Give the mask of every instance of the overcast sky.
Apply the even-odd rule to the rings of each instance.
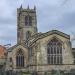
[[[16,42],[17,34],[16,28],[17,24],[16,20],[17,22],[16,9],[20,7],[21,3],[23,6],[23,8],[27,8],[27,7],[29,4],[30,8],[33,8],[35,4],[36,5],[37,11],[37,24],[39,32],[44,32],[54,29],[56,29],[68,34],[71,35],[71,38],[75,36],[72,35],[75,35],[75,0],[1,0],[0,3],[0,44],[4,44],[3,45],[11,43],[13,46]]]

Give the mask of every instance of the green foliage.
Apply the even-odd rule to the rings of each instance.
[[[45,72],[45,75],[51,75],[51,72]]]
[[[31,73],[29,72],[22,72],[22,75],[31,75]]]
[[[23,73],[22,75],[30,75],[32,74],[27,74]]]
[[[51,75],[64,75],[64,72],[59,70],[52,70]]]

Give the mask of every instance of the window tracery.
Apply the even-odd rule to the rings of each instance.
[[[62,44],[55,38],[54,38],[48,43],[47,48],[47,54],[48,60],[48,64],[62,64]]]
[[[19,67],[24,67],[24,54],[22,50],[20,49],[19,49],[16,56],[16,66]]]
[[[32,17],[28,15],[26,16],[25,17],[25,25],[28,26],[32,26]]]

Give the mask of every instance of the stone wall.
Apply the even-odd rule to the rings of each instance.
[[[39,48],[35,49],[36,53],[35,53],[37,57],[36,60],[37,58],[37,64],[47,64],[47,45],[50,40],[54,37],[59,38],[57,39],[62,41],[62,57],[63,63],[61,64],[73,64],[73,59],[74,61],[72,53],[72,47],[70,43],[70,39],[67,39],[63,37],[56,34],[54,34],[49,36],[48,36],[44,38],[38,40],[36,43],[38,47]],[[40,45],[40,46],[39,47],[39,45]]]

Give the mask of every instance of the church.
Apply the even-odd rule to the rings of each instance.
[[[70,40],[70,35],[67,34],[57,30],[53,30],[43,33],[38,33],[37,24],[37,20],[36,9],[35,5],[33,9],[27,8],[26,9],[21,6],[21,7],[17,9],[17,44],[13,46],[8,49],[7,59],[5,67],[6,72],[7,71],[11,70],[16,71],[20,72],[18,71],[26,72],[28,71],[32,73],[32,72],[36,72],[40,75],[44,75],[45,72],[51,72],[53,70],[70,71],[71,69],[75,69],[75,48],[72,48],[72,44]]]

